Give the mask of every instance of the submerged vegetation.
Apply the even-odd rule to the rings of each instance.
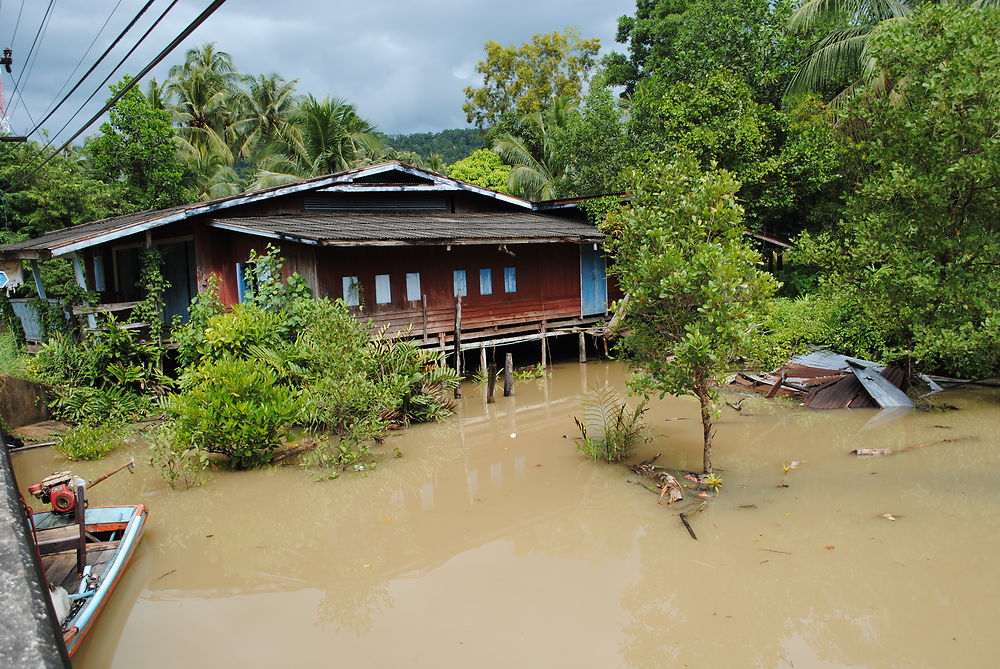
[[[635,407],[629,407],[626,401],[608,384],[590,390],[584,397],[584,417],[582,421],[578,418],[573,417],[581,434],[577,439],[578,450],[594,461],[602,460],[611,463],[621,462],[644,439],[648,439],[648,429],[641,418],[647,410],[647,401],[643,401]]]

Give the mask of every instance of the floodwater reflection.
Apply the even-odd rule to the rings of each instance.
[[[550,378],[517,384],[516,395],[486,406],[481,388],[467,385],[457,419],[393,434],[382,448],[403,452],[365,475],[320,482],[295,467],[216,475],[205,487],[172,493],[147,466],[133,477],[116,476],[92,492],[92,504],[140,501],[152,509],[148,529],[135,561],[77,658],[77,667],[278,666],[317,661],[345,666],[468,667],[666,667],[935,667],[987,660],[1000,649],[991,621],[1000,586],[995,560],[1000,548],[1000,449],[996,443],[998,394],[968,389],[946,398],[961,411],[918,413],[879,420],[877,410],[818,412],[751,396],[740,415],[726,408],[719,423],[714,457],[725,481],[721,497],[691,519],[699,540],[692,541],[673,512],[637,485],[624,467],[590,463],[577,453],[572,438],[583,391],[606,381],[623,388],[624,372],[616,363],[558,364]],[[701,460],[696,402],[683,399],[654,400],[647,417],[656,437],[633,456],[639,460],[660,451],[666,467],[698,468]],[[23,486],[66,464],[58,454],[42,449],[18,455],[15,464]],[[936,442],[889,458],[856,459],[847,453],[857,447],[900,448]],[[93,478],[127,454],[114,453],[106,463],[77,463],[74,468]],[[805,461],[797,470],[781,471],[789,460]]]

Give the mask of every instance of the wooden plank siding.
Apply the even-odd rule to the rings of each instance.
[[[466,270],[467,295],[463,299],[463,329],[476,330],[515,324],[576,317],[580,315],[579,245],[569,243],[510,244],[511,257],[495,244],[453,246],[450,251],[444,246],[425,246],[321,247],[291,242],[282,242],[201,226],[196,234],[196,253],[200,287],[211,272],[220,276],[220,297],[225,305],[237,304],[236,262],[246,262],[252,249],[263,254],[269,242],[278,247],[285,260],[283,273],[286,277],[297,271],[303,276],[317,297],[342,298],[344,277],[358,277],[362,306],[358,316],[372,318],[379,325],[388,324],[393,332],[412,325],[416,335],[423,334],[423,314],[421,301],[407,301],[406,278],[407,273],[419,273],[421,293],[427,296],[427,335],[454,330],[454,270]],[[391,302],[376,304],[375,275],[389,274]],[[481,295],[479,270],[489,268],[492,274],[492,294]],[[516,267],[516,292],[505,293],[504,272],[507,267]]]

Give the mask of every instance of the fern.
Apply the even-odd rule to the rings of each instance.
[[[577,439],[578,449],[592,460],[604,459],[608,462],[621,462],[640,440],[648,440],[648,429],[643,422],[642,415],[648,410],[645,399],[636,407],[630,408],[622,397],[610,385],[606,384],[592,389],[584,397],[584,420],[573,417],[581,434]]]

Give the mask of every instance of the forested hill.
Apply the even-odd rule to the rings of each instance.
[[[389,135],[387,139],[388,144],[398,151],[413,151],[426,159],[435,153],[440,154],[447,165],[466,157],[474,151],[485,146],[483,135],[477,129],[448,129],[435,133],[421,133]]]

